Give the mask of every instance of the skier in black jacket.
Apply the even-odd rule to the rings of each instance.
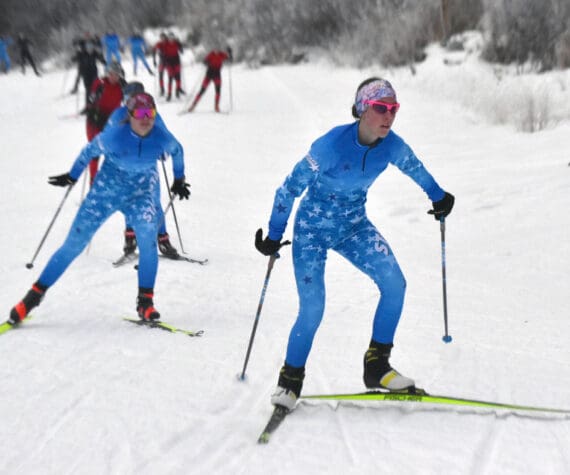
[[[41,76],[36,66],[33,58],[31,54],[30,49],[31,41],[26,37],[20,33],[17,39],[17,44],[19,49],[20,55],[20,62],[23,74],[25,74],[25,63],[28,62],[31,66],[37,76]]]
[[[78,65],[78,70],[84,85],[86,97],[86,103],[90,92],[91,86],[98,77],[97,61],[101,62],[101,64],[106,65],[106,61],[100,51],[95,46],[92,41],[89,40],[79,45],[79,49],[71,59],[72,62],[76,62]]]

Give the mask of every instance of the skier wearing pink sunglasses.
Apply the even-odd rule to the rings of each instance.
[[[277,388],[271,398],[273,404],[291,410],[300,395],[305,374],[305,365],[325,309],[325,266],[328,251],[333,249],[374,281],[381,295],[373,319],[371,340],[364,356],[364,383],[367,388],[394,391],[414,390],[414,380],[401,374],[390,366],[389,360],[396,330],[402,312],[406,286],[405,278],[387,241],[369,220],[365,208],[368,190],[381,173],[393,164],[422,188],[432,202],[431,214],[438,220],[449,215],[455,198],[440,187],[411,149],[392,129],[399,106],[394,88],[386,79],[370,78],[359,85],[352,109],[355,122],[334,128],[314,142],[305,157],[299,161],[276,192],[266,238],[260,228],[256,233],[255,246],[263,255],[271,256],[278,252],[296,198],[304,193],[295,216],[292,252],[295,276],[299,299],[299,312],[289,335],[285,361],[279,373]]]

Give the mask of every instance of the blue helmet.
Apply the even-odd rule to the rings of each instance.
[[[135,82],[137,81],[133,82],[130,82],[125,85],[122,90],[123,94],[123,99],[125,102],[129,100],[128,99],[136,94],[145,92],[144,87],[144,85],[140,82]]]

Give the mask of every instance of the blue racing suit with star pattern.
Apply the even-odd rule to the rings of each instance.
[[[306,192],[299,205],[295,217],[292,253],[296,283],[299,297],[299,313],[289,336],[286,359],[286,363],[294,367],[304,367],[315,335],[323,316],[325,301],[324,272],[328,249],[336,251],[373,280],[380,290],[381,297],[374,316],[372,339],[381,343],[392,343],[403,307],[406,281],[389,245],[367,217],[365,207],[368,189],[380,174],[391,164],[413,179],[433,201],[442,200],[445,192],[428,172],[409,146],[392,130],[386,137],[369,146],[358,143],[358,122],[334,128],[313,143],[308,154],[299,162],[276,193],[269,225],[268,237],[273,240],[281,240],[296,198]]]
[[[156,162],[164,153],[172,156],[174,178],[184,178],[184,162],[182,145],[164,128],[154,126],[150,133],[142,137],[133,132],[129,123],[123,123],[117,126],[107,128],[84,147],[74,163],[69,173],[72,178],[77,180],[93,156],[105,155],[105,159],[89,192],[80,207],[66,239],[61,247],[53,255],[38,279],[41,284],[48,286],[54,284],[72,262],[83,250],[101,225],[116,211],[121,211],[132,224],[140,251],[138,274],[139,287],[154,288],[158,262],[156,239],[159,222],[156,200],[159,179]]]
[[[113,111],[104,128],[114,127],[118,126],[128,121],[128,110],[125,104]],[[156,207],[158,213],[157,218],[160,224],[159,223],[158,235],[167,234],[166,222],[161,204],[160,191],[160,187],[156,187],[155,191]],[[154,127],[161,128],[169,133],[168,129],[160,113],[156,114]],[[128,229],[133,227],[126,216],[125,221],[125,227]],[[165,160],[165,156],[159,158]]]

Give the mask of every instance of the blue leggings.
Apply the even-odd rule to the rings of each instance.
[[[140,252],[138,275],[139,287],[153,288],[155,283],[158,261],[156,241],[157,233],[157,210],[155,204],[155,189],[159,187],[159,179],[156,170],[147,171],[146,173],[130,174],[118,170],[106,160],[96,176],[94,183],[79,209],[66,239],[63,244],[52,256],[38,279],[41,284],[49,287],[55,283],[71,263],[85,248],[97,230],[114,212],[121,211],[133,226]]]
[[[141,61],[147,70],[147,71],[151,71],[150,67],[145,57],[144,52],[139,50],[137,50],[130,52],[132,53],[133,65],[134,74],[136,75],[137,73],[139,59]]]
[[[106,64],[109,65],[114,61],[115,61],[120,64],[121,64],[121,57],[120,50],[117,48],[106,48],[106,52],[105,56]]]
[[[289,336],[286,359],[286,363],[295,367],[305,366],[315,335],[323,316],[325,305],[325,291],[324,274],[328,249],[332,249],[344,257],[373,280],[378,287],[381,295],[374,317],[372,333],[372,339],[381,343],[392,343],[403,307],[406,285],[405,279],[389,245],[367,218],[363,207],[353,210],[343,218],[330,218],[321,209],[301,203],[295,221],[294,240],[292,249],[296,283],[299,297],[299,312]]]
[[[158,235],[167,234],[166,224],[165,217],[161,204],[160,193],[160,186],[156,186],[154,192],[155,206],[157,215]],[[134,228],[130,220],[128,215],[125,215],[125,228]]]

